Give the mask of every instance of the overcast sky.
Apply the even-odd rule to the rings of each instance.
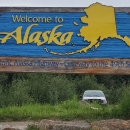
[[[110,5],[116,7],[130,7],[130,0],[0,0],[0,6],[4,6],[8,7],[6,6],[17,7],[15,6],[20,7],[87,7],[91,4],[97,2],[99,2],[106,5]]]

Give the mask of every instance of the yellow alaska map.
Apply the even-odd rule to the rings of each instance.
[[[49,44],[54,43],[59,46],[64,46],[69,43],[75,46],[75,41],[71,42],[74,33],[76,34],[76,37],[80,37],[82,43],[82,38],[86,44],[86,46],[80,48],[76,50],[76,49],[69,52],[65,52],[61,53],[52,51],[47,48],[44,48],[45,51],[52,54],[57,55],[69,55],[79,53],[85,53],[89,50],[94,48],[92,47],[98,48],[103,40],[110,38],[115,38],[123,41],[126,45],[130,46],[130,38],[127,36],[121,36],[119,33],[118,35],[116,25],[115,12],[114,7],[110,6],[103,5],[99,3],[95,3],[84,9],[85,15],[86,16],[79,17],[78,22],[80,18],[80,23],[75,22],[77,21],[72,21],[74,22],[69,24],[71,24],[77,25],[73,27],[76,28],[79,24],[84,23],[78,28],[78,32],[71,30],[72,31],[66,32],[59,32],[56,30],[64,26],[60,24],[56,26],[51,30],[43,31],[45,32],[37,31],[30,34],[29,34],[31,29],[35,26],[38,26],[38,24],[32,24],[28,26],[25,32],[24,37],[22,37],[22,26],[17,27],[15,31],[9,32],[0,32],[0,34],[5,34],[4,38],[0,38],[2,44],[7,43],[5,42],[11,38],[11,37],[15,39],[17,44],[25,44],[34,42],[35,43],[39,46],[44,44],[47,43]],[[27,22],[31,22],[32,21],[29,20],[33,18],[32,22],[37,22],[33,20],[37,17],[27,17],[29,16],[24,17],[16,15],[17,16],[12,15],[12,18],[14,22],[20,22],[20,18],[22,22],[26,22],[22,20],[27,20]],[[38,20],[39,23],[41,19],[36,19],[34,20]],[[42,34],[42,41],[40,38]]]
[[[100,45],[101,41],[103,41],[105,39],[112,38],[116,38],[121,40],[127,44],[129,47],[130,45],[130,41],[129,37],[125,36],[124,37],[120,36],[117,32],[116,24],[115,13],[114,7],[110,6],[103,5],[99,3],[95,3],[89,6],[89,7],[84,9],[84,11],[86,14],[86,15],[80,18],[81,22],[87,25],[81,27],[79,31],[79,34],[76,35],[79,37],[83,37],[84,41],[85,42],[89,42],[86,47],[84,47],[75,51],[63,53],[51,52],[53,51],[49,52],[52,54],[61,55],[68,55],[85,52],[85,53],[90,49],[92,49],[92,47],[98,48]],[[78,26],[78,23],[74,22],[74,25]]]
[[[89,45],[84,48],[82,48],[79,50],[76,51],[79,52],[86,52],[94,46],[95,46],[96,49],[99,45],[100,47],[100,42],[105,39],[110,38],[115,38],[119,39],[123,41],[129,46],[130,46],[130,40],[127,36],[123,37],[122,38],[119,34],[118,36],[116,26],[115,15],[114,8],[110,6],[106,6],[99,3],[94,3],[96,4],[93,4],[89,7],[84,9],[86,16],[81,17],[81,21],[87,25],[85,26],[84,26],[80,29],[80,33],[77,35],[83,37],[85,42],[86,41],[89,42]]]

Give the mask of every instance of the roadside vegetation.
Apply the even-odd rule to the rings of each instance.
[[[119,105],[115,105],[101,106],[100,105],[95,103],[91,104],[83,104],[76,99],[74,97],[74,99],[66,101],[65,101],[62,103],[53,105],[47,104],[43,105],[39,104],[31,104],[19,106],[9,106],[5,108],[0,108],[0,120],[4,121],[11,120],[15,121],[18,120],[40,120],[45,118],[46,119],[57,119],[66,120],[83,119],[87,121],[99,120],[103,119],[120,118],[125,119],[129,119],[130,115],[129,111],[130,111],[129,106],[130,108],[130,102],[129,104],[122,100],[120,104]],[[124,105],[125,103],[125,107]],[[130,101],[130,98],[129,99]]]
[[[41,130],[34,124],[32,125],[28,125],[27,130]]]
[[[60,75],[62,74],[57,75],[53,74],[54,75],[44,74],[24,74],[1,74],[0,77],[0,121],[23,120],[39,120],[44,118],[51,119],[73,120],[74,119],[84,119],[88,121],[104,119],[118,118],[125,119],[130,119],[130,86],[129,80],[130,76],[124,76],[102,75]],[[98,89],[103,91],[107,97],[108,105],[106,106],[102,106],[96,103],[89,104],[81,102],[81,96],[85,90],[89,90],[90,89],[94,89],[98,90]]]

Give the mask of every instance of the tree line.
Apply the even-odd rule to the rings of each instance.
[[[71,100],[75,95],[80,101],[84,91],[92,89],[101,90],[104,92],[107,97],[108,103],[111,104],[117,104],[121,99],[125,92],[130,92],[130,76],[128,75],[89,75],[69,74],[54,74],[34,73],[1,73],[0,76],[0,107],[5,107],[15,105],[20,106],[24,104],[34,104],[32,103],[46,104],[48,103],[53,105],[67,100]]]

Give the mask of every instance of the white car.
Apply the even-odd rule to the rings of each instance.
[[[86,90],[83,95],[83,96],[82,100],[86,101],[91,103],[91,102],[95,101],[103,105],[106,105],[107,103],[106,97],[105,97],[104,93],[100,90]]]

